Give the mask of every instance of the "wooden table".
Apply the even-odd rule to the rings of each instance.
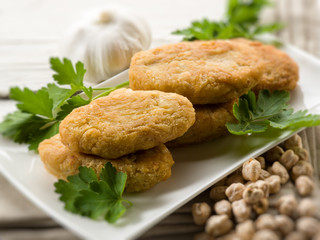
[[[32,89],[37,89],[52,81],[52,72],[49,68],[48,60],[50,56],[60,56],[59,50],[60,42],[69,25],[77,20],[88,8],[104,5],[107,1],[97,0],[86,1],[82,0],[58,0],[54,1],[44,0],[16,0],[10,1],[0,0],[0,52],[0,99],[0,112],[10,112],[14,110],[14,103],[8,99],[8,88],[17,85],[21,87],[26,86]],[[63,228],[30,202],[0,175],[0,240],[27,239],[79,239],[74,234]],[[187,26],[191,21],[205,17],[212,19],[218,19],[222,17],[226,1],[214,0],[199,0],[195,1],[179,0],[174,1],[170,0],[155,1],[139,0],[134,1],[122,0],[116,3],[131,8],[145,18],[151,27],[154,40],[168,39],[179,41],[179,37],[169,35],[173,30]],[[279,34],[280,38],[310,52],[316,56],[320,56],[319,39],[320,41],[319,18],[320,2],[315,0],[282,0],[277,2],[276,7],[264,13],[263,19],[272,21],[277,19],[287,23],[286,29]],[[192,239],[192,234],[202,229],[191,222],[190,207],[192,203],[207,198],[207,193],[205,192],[194,199],[162,221],[144,235],[142,239]],[[317,133],[320,128],[312,128],[302,132],[303,140],[315,154],[315,162],[319,153]]]

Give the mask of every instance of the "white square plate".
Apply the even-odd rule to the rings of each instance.
[[[102,221],[94,221],[68,212],[63,209],[63,203],[58,200],[59,195],[55,193],[53,183],[57,180],[46,172],[37,154],[28,151],[26,145],[18,145],[0,136],[0,170],[22,193],[56,220],[79,236],[88,239],[132,239],[136,238],[165,217],[220,179],[235,170],[246,160],[259,155],[293,134],[293,131],[274,132],[270,131],[264,134],[258,134],[251,136],[229,136],[207,143],[171,150],[176,162],[173,168],[172,177],[168,180],[143,193],[131,194],[125,194],[124,198],[129,200],[134,204],[117,223],[112,225]],[[320,84],[319,80],[320,72],[320,61],[313,57],[291,46],[287,46],[283,49],[300,65],[300,78],[299,85],[292,95],[291,105],[297,110],[302,108],[312,110],[313,113],[320,113],[320,107],[316,105],[320,103]],[[113,86],[127,80],[128,74],[124,72],[102,83],[101,87]],[[0,110],[0,118],[8,113]]]

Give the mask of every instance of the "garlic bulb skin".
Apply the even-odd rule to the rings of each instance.
[[[94,83],[98,83],[113,76],[129,67],[131,58],[136,52],[150,48],[151,41],[151,32],[145,21],[134,13],[126,9],[114,6],[105,6],[88,12],[79,22],[72,26],[68,34],[63,41],[62,54],[73,62],[82,61],[87,71],[85,75],[84,81]]]

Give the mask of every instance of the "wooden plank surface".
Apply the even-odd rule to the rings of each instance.
[[[46,0],[16,0],[10,1],[0,0],[0,30],[0,98],[4,98],[0,102],[2,108],[13,109],[13,101],[3,100],[8,97],[8,90],[10,86],[27,86],[33,89],[38,89],[52,80],[48,62],[49,57],[60,55],[60,42],[68,26],[77,19],[88,8],[106,3],[102,0],[82,1],[71,0],[67,1],[59,0],[54,1]],[[29,239],[78,239],[74,234],[64,229],[31,203],[6,180],[0,176],[0,240]],[[173,39],[180,39],[171,36],[170,32],[178,28],[185,27],[192,20],[206,17],[219,19],[222,15],[225,1],[214,0],[197,0],[197,2],[184,0],[173,1],[169,0],[156,1],[136,0],[138,1],[120,0],[119,3],[132,8],[146,18],[152,29],[154,39],[168,38]],[[315,55],[320,56],[319,42],[320,38],[319,1],[313,0],[302,1],[296,0],[279,0],[274,9],[265,13],[264,17],[265,21],[277,19],[287,23],[287,27],[278,36],[285,41],[289,42]],[[168,217],[144,234],[140,239],[192,239],[194,234],[203,228],[194,225],[190,214],[192,203],[208,199],[208,192],[204,192]],[[319,159],[320,133],[319,128],[311,128],[301,133],[304,142],[310,150],[313,157],[314,164],[317,165]]]

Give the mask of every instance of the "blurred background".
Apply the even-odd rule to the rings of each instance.
[[[169,0],[156,1],[138,0],[133,1],[127,0],[112,1],[108,0],[92,0],[88,1],[64,0],[16,0],[10,1],[0,0],[0,52],[0,65],[1,79],[0,96],[6,97],[10,86],[16,84],[36,89],[50,81],[52,72],[49,68],[48,60],[50,56],[59,55],[60,51],[61,41],[72,24],[78,21],[81,16],[91,8],[107,4],[114,4],[129,8],[145,19],[151,29],[153,40],[181,40],[180,36],[171,35],[172,31],[187,27],[192,20],[199,20],[205,18],[218,20],[222,18],[227,0],[177,0],[173,1]],[[320,0],[276,0],[272,8],[267,9],[262,15],[262,22],[279,21],[285,23],[286,27],[278,33],[279,38],[285,42],[290,43],[316,56],[320,56]]]
[[[114,4],[130,8],[145,19],[152,31],[153,43],[164,41],[181,41],[181,36],[172,36],[171,31],[189,26],[191,21],[206,18],[216,20],[221,19],[225,10],[226,0],[163,0],[159,1],[137,0],[133,1],[127,0],[110,1],[106,0],[54,0],[14,0],[10,1],[0,0],[0,96],[1,100],[0,104],[3,111],[14,108],[14,103],[7,98],[10,86],[26,86],[35,90],[52,81],[52,72],[49,67],[49,56],[61,56],[61,42],[72,23],[76,22],[88,9],[107,4]],[[78,239],[75,235],[61,227],[26,199],[0,175],[0,240],[25,239]],[[265,11],[262,16],[262,21],[267,22],[279,21],[285,24],[285,28],[276,34],[284,42],[289,43],[308,52],[316,57],[320,57],[320,0],[276,0],[273,7]],[[177,235],[184,238],[191,233],[200,230],[192,222],[190,211],[190,202],[149,231],[143,238],[148,239],[163,239],[162,233],[166,232],[166,239],[176,239]],[[201,199],[200,195],[197,200]]]

